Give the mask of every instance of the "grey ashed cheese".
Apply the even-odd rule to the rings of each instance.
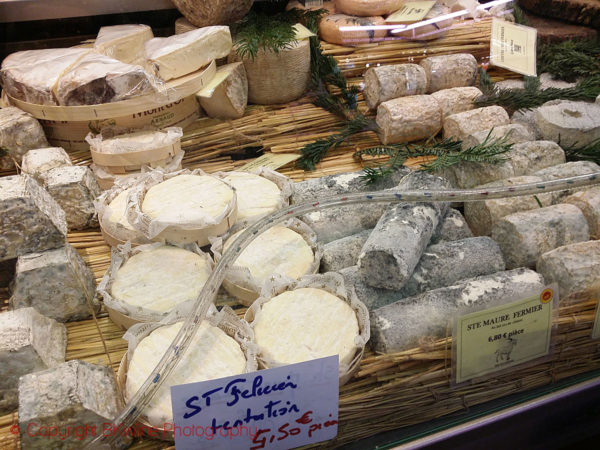
[[[49,146],[42,127],[38,121],[29,114],[15,107],[0,108],[0,148],[4,149],[8,154],[4,155],[0,151],[0,169],[11,169],[15,167],[14,163],[21,164],[23,156],[29,150]]]
[[[50,147],[48,148],[43,148],[30,150],[23,156],[22,167],[23,172],[33,177],[39,182],[43,182],[42,174],[57,167],[68,166],[73,165],[68,155],[64,149],[60,147]]]

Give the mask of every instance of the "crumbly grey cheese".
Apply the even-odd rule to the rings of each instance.
[[[475,105],[474,100],[478,97],[483,95],[481,91],[478,88],[471,86],[460,87],[445,89],[432,93],[431,96],[437,101],[442,113],[443,119],[449,115],[475,109]]]
[[[428,93],[432,93],[444,89],[458,87],[471,86],[474,84],[477,73],[478,64],[474,56],[466,54],[455,54],[429,57],[422,60],[420,64],[425,70],[428,82]]]
[[[414,95],[407,97],[401,97],[381,103],[377,109],[377,115],[376,120],[379,138],[384,145],[388,144],[409,142],[428,138],[436,135],[442,127],[442,115],[438,102],[430,95]]]
[[[64,149],[60,147],[51,147],[47,148],[43,148],[30,150],[23,156],[22,165],[21,167],[23,172],[33,177],[39,182],[43,184],[42,174],[52,169],[63,166],[70,166],[72,163],[68,155]]]
[[[478,131],[466,137],[462,142],[462,150],[482,144],[487,139],[493,139],[504,138],[507,144],[516,144],[534,140],[534,134],[527,128],[520,124],[508,124],[486,130]]]
[[[29,253],[42,251],[59,247],[64,245],[66,241],[67,228],[64,211],[34,179],[25,175],[18,176],[0,177],[0,260],[5,260]]]
[[[67,342],[65,326],[51,319],[40,314],[34,308],[24,308],[0,313],[0,413],[7,413],[17,408],[18,404],[18,383],[21,376],[29,373],[54,367],[64,362]]]
[[[493,128],[504,125],[508,125],[510,121],[506,110],[499,106],[488,106],[450,115],[444,118],[443,129],[444,138],[455,138],[460,140],[464,140],[470,135],[479,131]]]
[[[61,322],[84,319],[91,316],[93,310],[97,313],[101,307],[95,296],[95,278],[92,272],[74,248],[67,243],[61,248],[38,253],[32,253],[18,257],[15,277],[12,290],[11,305],[14,308],[34,307],[38,312]]]
[[[576,193],[567,197],[562,200],[563,203],[569,203],[575,205],[582,211],[588,222],[590,233],[593,238],[600,239],[600,186],[596,186]]]
[[[0,169],[10,169],[14,168],[14,161],[20,164],[25,153],[29,150],[48,146],[44,132],[39,122],[29,114],[15,107],[0,108],[0,149],[8,152],[8,155],[0,156]]]

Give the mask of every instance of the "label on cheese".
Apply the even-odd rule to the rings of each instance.
[[[458,319],[454,330],[453,345],[453,353],[455,357],[455,382],[461,383],[477,377],[481,377],[549,355],[552,332],[552,322],[554,309],[558,302],[558,289],[555,285],[516,301],[507,304],[464,315]]]
[[[302,154],[278,153],[268,153],[264,155],[249,163],[248,163],[236,170],[245,171],[251,171],[260,167],[264,167],[269,168],[275,170],[286,165],[287,164],[300,158]]]
[[[596,312],[593,330],[592,335],[592,339],[600,339],[600,298],[598,301],[598,306],[596,310]]]
[[[294,448],[331,439],[337,436],[339,391],[338,370],[338,356],[331,356],[296,364],[213,380],[170,387],[173,408],[175,445],[178,450],[206,448],[227,450],[236,449],[279,449]]]
[[[417,1],[415,2],[408,2],[398,11],[392,14],[385,19],[386,22],[401,23],[411,23],[423,20],[436,3],[436,1]]]
[[[535,28],[514,24],[493,17],[492,26],[492,33],[490,47],[490,60],[491,64],[528,76],[537,76],[536,59],[536,53],[537,31]]]
[[[295,32],[295,36],[296,40],[301,40],[316,36],[316,35],[303,25],[298,23],[293,26]]]

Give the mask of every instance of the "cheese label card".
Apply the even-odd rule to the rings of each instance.
[[[288,449],[332,439],[337,435],[339,391],[338,355],[301,363],[213,380],[171,387],[175,442],[177,450],[194,449]]]
[[[514,302],[464,315],[457,320],[454,332],[453,345],[454,349],[456,384],[461,383],[476,377],[480,377],[499,371],[548,355],[550,350],[554,306],[558,304],[558,289],[553,286]]]
[[[303,25],[298,23],[293,26],[295,32],[295,36],[296,40],[301,40],[316,36],[316,35]]]
[[[598,305],[596,309],[596,312],[594,324],[592,335],[592,339],[600,339],[600,297],[598,300]]]
[[[536,53],[537,31],[535,28],[514,24],[497,18],[493,18],[492,23],[492,32],[490,48],[490,60],[491,64],[528,76],[537,76],[536,59]]]
[[[411,23],[423,20],[436,3],[435,1],[416,1],[414,2],[408,2],[398,11],[392,14],[385,19],[386,22],[401,23]]]
[[[300,158],[302,156],[299,154],[281,153],[268,153],[261,156],[255,160],[251,162],[246,164],[238,169],[236,170],[242,171],[246,171],[248,172],[261,167],[271,168],[269,169],[275,170],[286,165],[287,164]]]

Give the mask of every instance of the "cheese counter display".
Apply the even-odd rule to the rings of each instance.
[[[160,12],[93,17],[93,31],[83,36],[64,19],[55,19],[73,36],[41,42],[25,39],[0,64],[0,333],[6,344],[0,351],[0,448],[10,448],[210,448],[224,445],[216,430],[231,431],[237,413],[262,434],[233,447],[293,448],[304,444],[328,448],[401,444],[497,410],[496,402],[521,401],[583,383],[600,383],[600,51],[596,31],[576,25],[549,25],[510,2],[479,3],[475,0],[400,1],[392,0],[276,1],[178,0],[165,29]],[[201,423],[215,441],[189,441],[177,427]],[[58,437],[29,432],[34,426],[89,430]],[[294,425],[280,441],[273,432],[283,419]],[[319,418],[329,395],[335,395],[335,408]],[[94,433],[94,429],[130,430],[130,434]],[[295,405],[310,401],[310,418]],[[307,379],[314,393],[304,394]]]

